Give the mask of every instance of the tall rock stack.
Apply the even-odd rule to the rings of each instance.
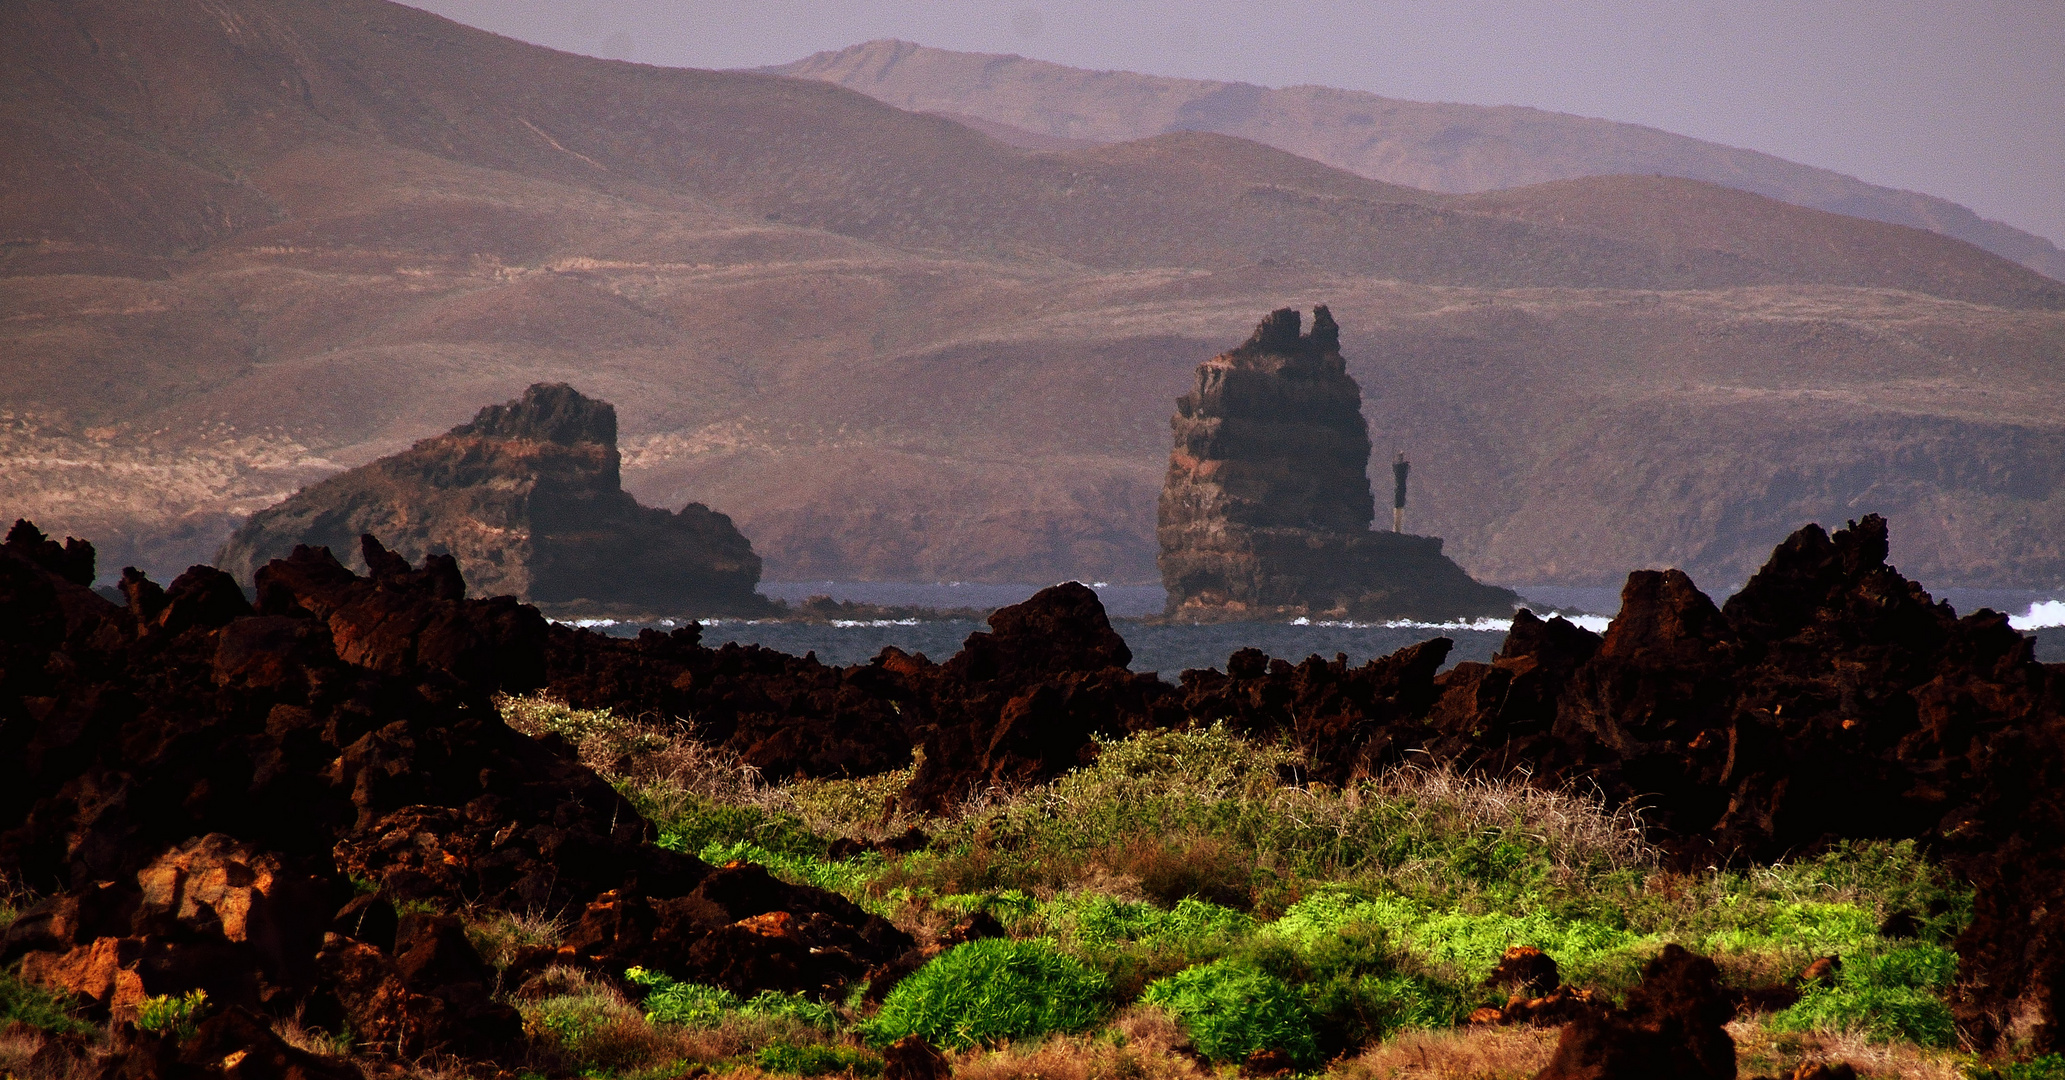
[[[536,384],[517,401],[482,408],[474,420],[398,453],[327,479],[257,514],[232,536],[217,559],[220,566],[248,583],[258,568],[301,545],[326,546],[339,558],[357,564],[361,534],[371,534],[410,560],[436,551],[454,555],[476,594],[509,594],[565,614],[747,614],[768,611],[770,603],[756,593],[762,562],[727,516],[694,502],[677,512],[641,506],[621,486],[615,408],[562,384]]]
[[[1292,308],[1271,312],[1243,345],[1200,365],[1194,389],[1177,401],[1172,454],[1158,513],[1159,566],[1168,595],[1166,615],[1186,622],[1293,617],[1445,620],[1510,615],[1519,597],[1511,591],[1478,583],[1441,553],[1441,539],[1370,530],[1376,512],[1366,468],[1372,447],[1361,411],[1361,394],[1340,353],[1338,327],[1325,305],[1314,309],[1312,331],[1301,334],[1301,316]]]

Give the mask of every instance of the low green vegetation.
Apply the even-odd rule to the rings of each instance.
[[[1942,997],[1955,983],[1957,958],[1948,948],[1930,944],[1888,947],[1874,944],[1849,955],[1833,986],[1811,988],[1797,1004],[1772,1017],[1772,1026],[1780,1030],[1856,1030],[1882,1040],[1906,1040],[1922,1046],[1945,1047],[1956,1044],[1953,1016]]]
[[[43,1031],[57,1033],[85,1033],[91,1028],[57,993],[23,982],[12,972],[0,971],[0,1030],[18,1022]]]
[[[138,1007],[135,1023],[138,1029],[162,1034],[173,1033],[183,1040],[193,1035],[208,1006],[206,991],[196,989],[183,995],[159,995],[146,998]]]
[[[762,1048],[755,1054],[755,1063],[765,1072],[811,1077],[837,1073],[855,1076],[878,1076],[883,1070],[883,1061],[879,1055],[859,1047],[819,1044],[794,1045],[783,1042]]]
[[[1141,1000],[1165,1008],[1179,1020],[1201,1053],[1216,1062],[1237,1062],[1258,1051],[1281,1051],[1297,1066],[1310,1066],[1319,1059],[1319,1047],[1313,1032],[1313,1019],[1302,994],[1288,984],[1251,963],[1226,958],[1186,969],[1149,985]]]
[[[1745,989],[1793,982],[1818,957],[1841,959],[1834,982],[1805,988],[1797,1004],[1756,1021],[1780,1043],[1857,1038],[1919,1054],[1957,1043],[1944,997],[1955,980],[1954,938],[1969,917],[1970,897],[1910,843],[1858,842],[1785,864],[1684,874],[1664,869],[1636,817],[1575,793],[1433,770],[1403,770],[1341,788],[1302,782],[1298,754],[1212,728],[1148,733],[1103,744],[1095,763],[1038,787],[974,802],[948,818],[915,817],[893,799],[910,775],[769,785],[715,750],[609,718],[539,707],[525,723],[596,750],[600,769],[660,827],[665,845],[717,862],[751,860],[788,880],[833,890],[921,934],[979,910],[1000,921],[1010,935],[952,948],[898,984],[879,1005],[760,996],[752,1000],[634,970],[643,1018],[662,1029],[727,1033],[730,1060],[774,1073],[870,1075],[880,1062],[867,1051],[910,1033],[969,1055],[1046,1038],[1117,1039],[1122,1018],[1157,1009],[1205,1060],[1235,1064],[1258,1050],[1281,1052],[1300,1069],[1317,1069],[1417,1030],[1455,1031],[1476,1008],[1505,1001],[1484,979],[1510,946],[1537,946],[1556,960],[1567,983],[1624,994],[1648,958],[1673,941],[1715,958],[1729,985]],[[931,843],[911,854],[828,858],[835,838],[886,839],[916,825]]]
[[[2026,1062],[1984,1066],[1974,1066],[1966,1070],[1965,1075],[1971,1080],[2065,1080],[2065,1055],[2051,1054]]]
[[[741,999],[724,989],[679,981],[641,968],[631,968],[626,971],[626,980],[643,989],[646,1017],[656,1022],[692,1027],[715,1026],[732,1017],[783,1019],[807,1027],[830,1031],[837,1027],[837,1012],[830,1006],[802,995],[765,991],[749,999]]]
[[[937,1046],[960,1048],[1062,1032],[1082,1032],[1104,1019],[1111,1010],[1110,981],[1102,974],[1045,939],[987,939],[950,950],[899,983],[886,997],[879,1012],[860,1027],[870,1041],[883,1045],[907,1035],[917,1035]]]

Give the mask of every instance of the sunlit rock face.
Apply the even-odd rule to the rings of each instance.
[[[677,512],[641,506],[621,486],[615,409],[562,384],[536,384],[516,401],[483,408],[474,420],[404,451],[322,481],[253,516],[226,544],[217,562],[245,582],[271,559],[285,557],[298,545],[327,546],[342,559],[360,551],[359,535],[371,534],[411,560],[430,553],[451,553],[475,594],[507,594],[572,613],[728,614],[764,611],[768,603],[754,592],[762,562],[727,516],[694,502]]]
[[[1348,374],[1339,348],[1339,329],[1326,306],[1319,306],[1306,333],[1299,312],[1284,308],[1268,315],[1245,343],[1200,365],[1192,392],[1179,399],[1172,423],[1174,443],[1158,513],[1159,566],[1168,595],[1167,616],[1188,621],[1291,617],[1450,619],[1511,614],[1516,595],[1475,581],[1441,553],[1441,539],[1371,531],[1375,508],[1366,468],[1371,448],[1359,386]]]

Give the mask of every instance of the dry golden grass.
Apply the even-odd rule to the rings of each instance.
[[[1338,1063],[1329,1070],[1329,1075],[1344,1080],[1523,1080],[1542,1070],[1553,1054],[1559,1030],[1524,1027],[1472,1027],[1438,1031],[1407,1031],[1355,1057]]]
[[[557,1067],[554,1072],[579,1074],[600,1071],[612,1074],[647,1068],[694,1057],[694,1048],[683,1029],[649,1023],[641,1009],[612,985],[575,968],[552,967],[529,980],[510,996],[524,1018],[524,1031],[540,1059]]]
[[[271,1025],[274,1032],[289,1045],[310,1053],[326,1056],[348,1055],[352,1048],[349,1036],[306,1023],[302,1010],[297,1008],[293,1016],[273,1018]]]
[[[483,907],[462,911],[468,939],[486,962],[499,971],[507,966],[521,948],[537,946],[557,946],[563,938],[568,928],[567,916],[533,912],[523,914]]]
[[[1729,1024],[1729,1031],[1736,1041],[1739,1073],[1743,1076],[1786,1075],[1801,1064],[1819,1062],[1849,1062],[1860,1076],[1872,1080],[1962,1080],[1961,1064],[1970,1059],[1956,1051],[1926,1049],[1910,1043],[1896,1043],[1873,1039],[1859,1034],[1820,1032],[1775,1032],[1765,1027],[1760,1016]]]
[[[1554,1053],[1560,1028],[1468,1027],[1440,1031],[1410,1031],[1399,1035],[1357,1057],[1336,1063],[1328,1073],[1339,1080],[1525,1080],[1545,1068]],[[1744,1077],[1787,1076],[1803,1064],[1849,1062],[1861,1076],[1875,1080],[1960,1080],[1963,1055],[1846,1035],[1770,1031],[1755,1019],[1729,1025],[1737,1044],[1739,1074]]]
[[[957,1080],[1189,1080],[1216,1075],[1184,1051],[1189,1041],[1165,1011],[1145,1006],[1127,1010],[1103,1033],[1077,1037],[1056,1037],[984,1051],[978,1050],[948,1054]]]

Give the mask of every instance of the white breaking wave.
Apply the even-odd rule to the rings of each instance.
[[[1582,615],[1564,616],[1566,620],[1583,629],[1596,633],[1604,633],[1612,621],[1610,617],[1592,614],[1580,614]]]
[[[914,626],[919,624],[921,620],[914,618],[897,620],[830,620],[829,625],[835,628],[877,628],[895,626]]]
[[[2049,600],[2033,603],[2027,612],[2009,617],[2010,624],[2014,629],[2023,631],[2039,629],[2065,627],[2065,600]]]
[[[1376,622],[1361,622],[1345,620],[1328,620],[1316,621],[1302,617],[1291,621],[1289,625],[1355,629],[1368,629],[1372,628],[1486,632],[1509,632],[1512,620],[1484,617],[1468,621],[1429,622],[1425,621],[1395,620]],[[1576,626],[1597,633],[1603,633],[1611,620],[1604,616],[1586,614],[1561,616]]]

